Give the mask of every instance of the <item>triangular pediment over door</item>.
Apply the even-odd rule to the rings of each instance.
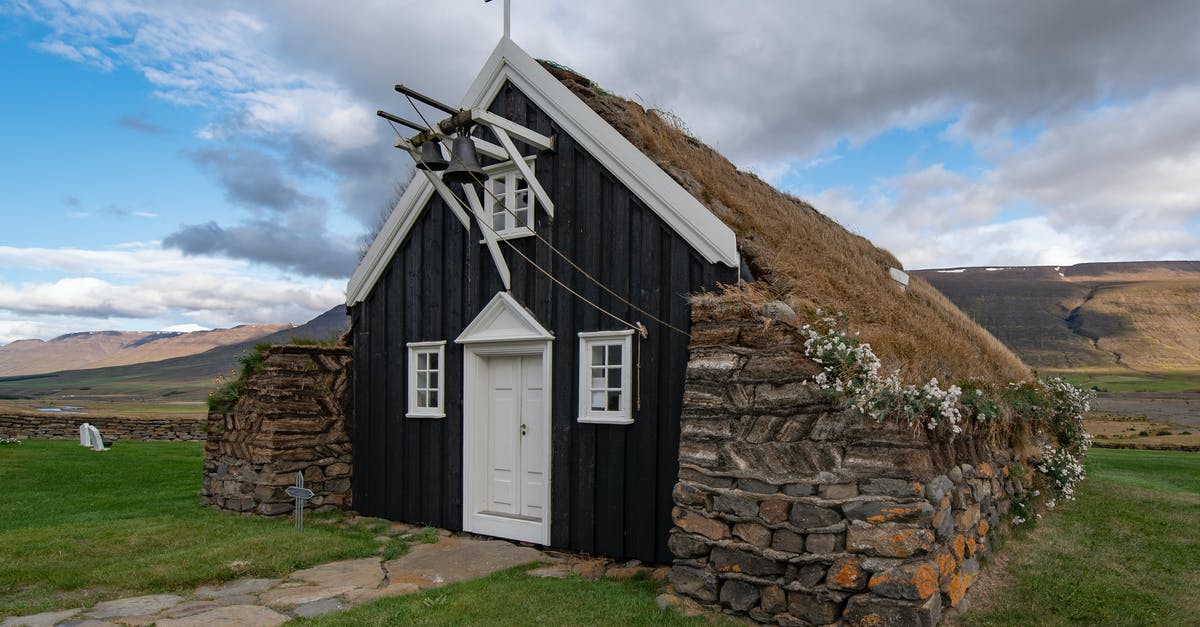
[[[521,340],[551,340],[555,337],[539,323],[532,313],[507,292],[498,292],[455,341],[460,344],[467,344]]]

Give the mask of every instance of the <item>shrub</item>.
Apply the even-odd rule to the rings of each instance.
[[[268,343],[256,343],[253,348],[243,352],[238,361],[241,366],[240,370],[231,371],[229,378],[219,377],[217,381],[217,389],[210,393],[208,397],[208,406],[211,411],[225,411],[234,405],[240,396],[241,391],[246,379],[253,374],[259,372],[265,359],[266,350],[272,346]]]

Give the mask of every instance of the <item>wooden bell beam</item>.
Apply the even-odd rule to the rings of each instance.
[[[471,222],[469,216],[461,206],[461,202],[441,179],[439,175],[431,171],[418,168],[418,171],[423,172],[426,177],[449,207],[463,227],[469,231]],[[404,150],[410,154],[414,159],[419,161],[419,152],[407,139],[400,137],[396,143],[396,147]]]

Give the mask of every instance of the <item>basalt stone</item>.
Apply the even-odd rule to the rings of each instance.
[[[782,574],[785,569],[783,564],[750,552],[727,547],[714,547],[709,558],[709,562],[712,568],[719,572],[733,572],[759,576],[774,576]]]
[[[847,551],[878,557],[886,557],[903,558],[926,553],[932,549],[934,542],[934,535],[929,529],[904,527],[893,523],[885,523],[877,525],[868,525],[858,523],[848,526],[846,540]]]
[[[673,533],[669,535],[668,543],[668,547],[676,557],[684,559],[698,558],[708,555],[711,549],[711,546],[697,537],[686,534]]]
[[[729,526],[723,521],[707,518],[700,514],[690,510],[677,507],[672,512],[674,524],[685,531],[698,534],[714,540],[726,539],[730,537]]]
[[[727,580],[721,585],[719,598],[722,603],[739,612],[744,612],[755,606],[758,602],[760,597],[759,589],[752,584],[737,580]]]
[[[775,531],[772,546],[774,549],[785,552],[799,554],[805,552],[805,543],[802,535],[787,529],[780,529]]]
[[[832,500],[836,500],[852,498],[858,495],[858,489],[856,484],[852,483],[841,483],[839,484],[833,484],[821,485],[819,488],[819,494],[821,498]]]
[[[772,538],[772,531],[764,526],[760,524],[752,522],[741,522],[734,525],[732,532],[734,536],[743,540],[748,543],[761,548],[770,545]]]
[[[814,485],[806,483],[791,483],[783,486],[783,491],[787,496],[798,497],[810,496],[815,494],[816,489]]]
[[[922,603],[883,598],[870,594],[861,594],[850,598],[842,618],[843,624],[854,627],[935,627],[940,619],[941,606],[939,597],[936,595]]]
[[[916,498],[922,496],[926,488],[920,482],[891,478],[870,478],[859,483],[859,492],[864,495],[881,496],[888,496],[896,498]]]
[[[775,586],[765,586],[760,589],[761,601],[760,605],[763,611],[772,614],[777,614],[787,611],[787,594],[781,587]]]
[[[689,484],[683,483],[677,483],[674,488],[672,494],[675,503],[682,505],[689,505],[707,509],[709,499],[708,494]]]
[[[961,531],[966,531],[971,529],[976,526],[980,518],[980,508],[978,502],[971,505],[962,511],[955,515],[955,525]]]
[[[862,501],[842,505],[842,511],[848,519],[865,521],[870,523],[895,522],[928,523],[933,519],[934,509],[928,502],[922,501],[907,503],[897,503],[893,501]]]
[[[748,478],[738,479],[738,488],[744,491],[762,494],[774,494],[778,492],[778,488],[771,484],[753,479]]]
[[[872,592],[880,596],[896,599],[923,600],[937,594],[939,590],[938,571],[933,562],[920,562],[908,564],[896,568],[874,573],[869,582],[869,587]]]
[[[800,528],[815,528],[826,527],[841,521],[842,517],[838,512],[829,508],[803,503],[795,503],[792,508],[790,519],[792,524]]]
[[[954,467],[948,472],[946,476],[956,485],[960,484],[963,479],[963,473],[960,467]]]
[[[669,581],[674,588],[676,592],[707,602],[717,601],[718,582],[717,577],[713,574],[704,570],[688,566],[676,564],[671,570],[669,576]]]
[[[938,510],[934,515],[931,522],[936,532],[938,540],[944,540],[950,536],[954,531],[954,520],[951,508],[947,506]]]
[[[768,500],[761,503],[759,509],[759,517],[765,521],[772,524],[782,523],[788,519],[791,505],[789,502],[780,500]]]
[[[685,467],[680,469],[679,474],[679,479],[683,481],[687,481],[717,488],[731,488],[735,483],[735,479],[728,477],[714,477],[694,469]]]
[[[745,517],[753,517],[757,515],[759,505],[756,499],[744,497],[733,494],[721,494],[714,497],[713,502],[713,509],[718,512],[727,513]]]
[[[843,547],[843,539],[842,534],[815,533],[807,535],[805,546],[807,552],[817,554],[827,554],[841,551]]]
[[[802,591],[793,591],[788,593],[788,613],[796,617],[814,624],[821,625],[832,623],[838,620],[842,613],[842,603],[834,596],[827,593]]]
[[[851,591],[861,590],[867,587],[870,576],[868,572],[863,569],[860,558],[854,557],[844,557],[838,559],[830,566],[825,580],[826,586],[832,589]]]
[[[818,563],[798,565],[789,565],[785,575],[785,579],[789,584],[790,588],[800,587],[803,588],[812,588],[818,585],[826,575],[828,569],[824,564]]]

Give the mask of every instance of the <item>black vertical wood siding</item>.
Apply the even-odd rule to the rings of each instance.
[[[468,234],[438,195],[434,195],[367,298],[353,308],[355,387],[355,506],[364,514],[459,529],[462,521],[462,349],[453,341],[503,286],[476,223]],[[665,564],[672,558],[665,544],[670,527],[671,491],[677,475],[679,420],[689,339],[644,317],[603,291],[534,238],[511,240],[518,249],[583,295],[626,320],[643,322],[650,336],[640,343],[641,372],[633,391],[641,400],[631,425],[578,424],[578,331],[620,330],[624,327],[560,288],[501,243],[511,274],[512,293],[553,334],[551,412],[551,545]],[[690,325],[687,295],[737,280],[737,269],[709,263],[516,89],[508,86],[497,97],[490,110],[547,135],[557,133],[556,151],[537,156],[535,174],[556,203],[556,217],[551,221],[539,204],[535,225],[538,232],[588,272],[654,315],[686,330]],[[445,340],[445,419],[407,418],[407,342]]]

